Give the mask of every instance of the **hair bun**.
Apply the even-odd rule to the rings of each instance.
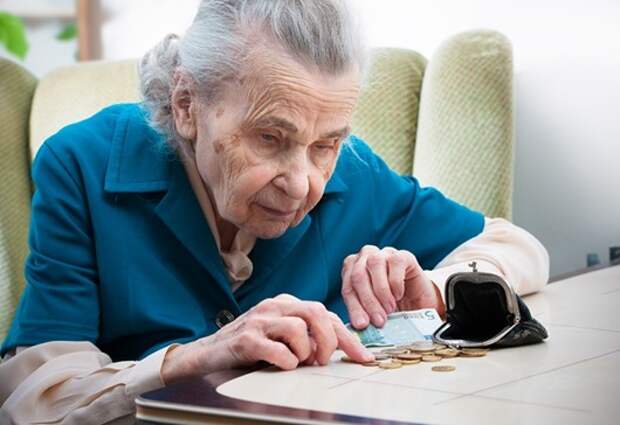
[[[138,63],[138,73],[140,84],[140,91],[146,108],[150,113],[149,120],[151,125],[160,132],[167,135],[173,134],[174,127],[171,106],[171,95],[174,69],[180,65],[179,52],[179,35],[171,33],[167,35],[144,55]]]

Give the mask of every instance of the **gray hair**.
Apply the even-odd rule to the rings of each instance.
[[[256,39],[247,36],[247,32],[258,29],[301,63],[314,66],[328,75],[337,75],[357,67],[363,79],[366,73],[368,54],[357,17],[352,11],[347,0],[202,0],[193,23],[182,38],[170,33],[158,44],[144,55],[138,65],[138,69],[143,106],[148,114],[149,124],[165,137],[171,147],[176,148],[183,139],[176,130],[172,114],[171,97],[174,86],[173,77],[175,70],[181,69],[195,82],[208,102],[214,100],[223,79],[236,76]]]

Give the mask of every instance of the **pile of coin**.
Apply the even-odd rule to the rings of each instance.
[[[489,350],[480,348],[455,348],[427,341],[414,342],[413,344],[384,349],[374,353],[376,357],[374,361],[359,364],[370,367],[378,367],[384,369],[396,369],[408,365],[417,364],[423,362],[439,362],[446,358],[463,357],[481,357],[486,355]],[[456,368],[452,365],[440,365],[431,367],[433,371],[442,372],[454,371]],[[346,355],[341,360],[345,362],[358,363]]]

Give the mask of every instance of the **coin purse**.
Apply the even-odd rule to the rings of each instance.
[[[448,278],[445,289],[446,311],[446,322],[435,331],[433,338],[436,342],[452,346],[465,347],[506,346],[517,346],[541,342],[548,336],[546,329],[533,317],[525,303],[514,291],[510,285],[499,276],[491,273],[478,272],[473,262],[470,266],[475,271],[455,273]]]

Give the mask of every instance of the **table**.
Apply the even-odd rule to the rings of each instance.
[[[166,414],[176,415],[179,407],[186,411],[183,423],[195,423],[208,417],[222,423],[256,423],[257,415],[272,422],[323,423],[483,423],[515,424],[556,423],[619,423],[620,413],[620,266],[613,266],[564,279],[549,285],[542,292],[524,298],[534,316],[547,327],[550,336],[546,343],[523,347],[492,350],[486,357],[477,359],[459,358],[441,362],[456,365],[456,371],[449,373],[431,372],[431,365],[421,364],[394,370],[369,368],[337,361],[343,353],[335,352],[330,365],[307,367],[285,372],[269,368],[251,371],[231,371],[150,393],[138,399],[138,418],[145,420],[158,417],[160,421],[143,423],[175,423],[162,420]]]

